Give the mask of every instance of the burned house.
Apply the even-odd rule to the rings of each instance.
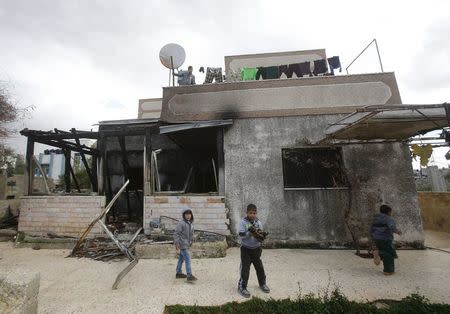
[[[218,83],[163,88],[163,99],[140,100],[138,120],[101,121],[97,132],[43,132],[24,130],[22,134],[28,136],[27,166],[28,172],[27,185],[32,184],[31,159],[34,141],[93,156],[91,166],[87,165],[94,192],[84,195],[31,195],[31,189],[23,199],[19,230],[30,233],[55,232],[74,235],[81,231],[129,178],[130,183],[107,217],[112,221],[128,221],[141,224],[146,232],[166,217],[180,218],[180,209],[187,207],[193,208],[197,228],[224,234],[236,234],[238,224],[248,203],[257,204],[259,214],[269,234],[267,245],[324,247],[349,246],[355,238],[363,240],[367,235],[367,222],[382,203],[390,204],[403,234],[400,240],[410,246],[423,246],[423,231],[407,140],[412,136],[424,131],[448,126],[449,112],[448,105],[411,106],[402,104],[394,72],[332,76],[326,68],[325,73],[286,78],[283,73],[279,78],[243,81],[231,79]],[[326,59],[325,49],[225,57],[225,72],[228,78],[246,68],[277,67]],[[97,139],[97,147],[89,148],[79,144],[79,138]],[[66,191],[70,192],[70,168],[66,173]],[[94,234],[102,232],[94,228]]]

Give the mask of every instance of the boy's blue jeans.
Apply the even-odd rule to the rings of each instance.
[[[180,249],[180,252],[176,269],[176,273],[178,274],[182,273],[182,268],[183,260],[185,263],[186,271],[188,276],[192,276],[191,264],[191,260],[189,250],[187,249]]]

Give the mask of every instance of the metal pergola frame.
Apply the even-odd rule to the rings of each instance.
[[[450,104],[446,103],[441,104],[433,104],[405,105],[401,104],[397,105],[372,105],[361,108],[336,122],[329,125],[326,131],[326,136],[316,143],[318,144],[331,143],[345,144],[366,143],[394,142],[397,141],[408,141],[410,137],[430,131],[444,128],[450,126]],[[365,139],[353,139],[355,138],[340,139],[339,135],[360,124],[368,123],[370,119],[381,113],[397,111],[404,111],[402,110],[418,112],[422,122],[424,117],[427,122],[428,120],[433,127],[421,130],[415,134],[411,134],[409,137],[389,138]],[[422,111],[431,109],[445,109],[445,117],[442,116],[438,118],[429,116]],[[442,120],[446,118],[446,125],[438,124],[436,120]]]

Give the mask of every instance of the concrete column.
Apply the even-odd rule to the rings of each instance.
[[[437,166],[429,166],[428,168],[427,166],[428,174],[430,177],[431,187],[433,192],[446,192],[447,190],[446,182],[442,172],[439,170]]]

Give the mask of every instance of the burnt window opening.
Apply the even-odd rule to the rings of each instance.
[[[283,179],[285,189],[342,188],[346,188],[348,185],[342,162],[341,152],[340,148],[317,147],[312,148],[296,148],[282,149]]]
[[[140,223],[142,218],[143,206],[144,169],[143,160],[144,151],[136,149],[143,140],[143,137],[124,137],[126,152],[122,151],[117,138],[112,137],[108,139],[107,155],[105,168],[106,172],[106,187],[109,192],[107,196],[108,203],[120,189],[126,180],[129,180],[126,190],[117,199],[107,217],[108,221],[112,221],[116,223],[128,222],[135,222]]]
[[[212,129],[193,129],[161,136],[159,137],[176,145],[174,147],[167,146],[153,150],[152,155],[152,171],[154,183],[154,192],[159,193],[176,193],[183,194],[187,193],[194,194],[218,193],[218,154],[222,153],[217,142],[222,130]]]
[[[128,169],[128,178],[130,182],[128,186],[129,190],[131,190],[136,191],[134,190],[142,191],[143,189],[143,183],[144,179],[143,172],[143,167],[131,167],[129,168]]]

